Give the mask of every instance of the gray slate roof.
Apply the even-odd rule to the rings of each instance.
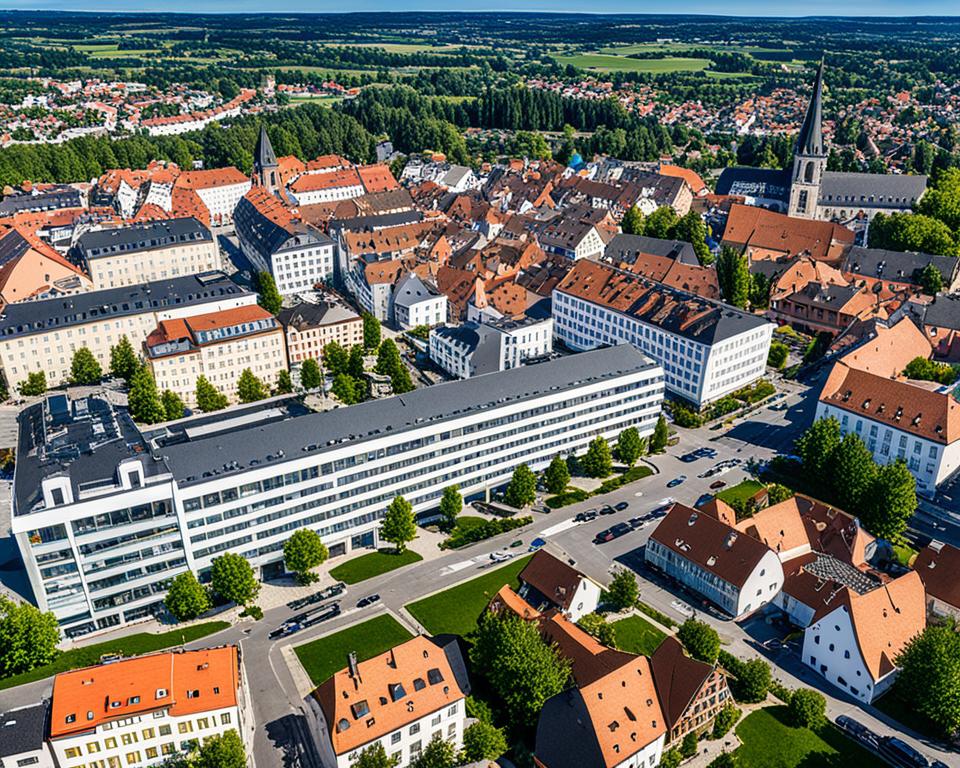
[[[866,248],[859,246],[851,246],[845,254],[842,265],[842,271],[873,278],[885,279],[916,284],[920,273],[928,264],[932,264],[940,273],[945,285],[951,285],[960,265],[957,259],[952,257],[911,252],[902,252],[883,249]]]
[[[789,192],[791,184],[791,175],[789,171],[746,167],[730,167],[723,170],[717,182],[716,193],[722,195],[739,195],[780,201],[786,203],[789,197]]]
[[[485,324],[481,324],[474,322],[467,322],[458,326],[448,326],[435,329],[434,333],[456,345],[463,356],[469,358],[469,365],[472,375],[481,375],[499,371],[500,351],[502,336],[498,331]]]
[[[354,320],[360,320],[360,316],[346,305],[334,302],[301,302],[294,307],[283,309],[277,316],[278,321],[284,326],[292,326],[299,330],[336,324]]]
[[[258,139],[254,151],[254,162],[259,169],[274,167],[278,166],[278,161],[266,130],[265,124],[261,124]]]
[[[423,281],[414,272],[409,272],[400,279],[394,289],[393,300],[395,305],[408,308],[420,303],[436,298],[440,294],[437,290]]]
[[[48,712],[48,707],[46,701],[34,705],[0,713],[0,759],[13,756],[40,749],[46,736],[46,731]]]
[[[825,171],[821,183],[818,204],[824,206],[887,208],[895,210],[909,208],[920,199],[926,189],[928,177],[919,175],[893,174],[878,174]]]
[[[9,196],[0,201],[0,217],[7,216],[24,211],[32,211],[51,210],[65,208],[81,207],[82,199],[79,190],[69,187],[61,187],[49,191],[36,194],[17,194]]]
[[[91,231],[84,234],[78,239],[75,247],[80,255],[87,260],[125,253],[163,248],[184,243],[212,241],[212,233],[193,216],[175,219],[133,224],[128,226]]]
[[[669,258],[684,264],[699,266],[699,262],[692,244],[682,241],[662,239],[621,233],[615,236],[607,245],[604,252],[605,259],[619,263],[624,262],[633,264],[641,253]]]
[[[826,154],[822,131],[822,102],[824,63],[821,59],[814,83],[813,92],[797,139],[796,148],[796,154],[821,156]]]
[[[220,300],[227,296],[236,296],[251,293],[236,284],[222,272],[209,272],[138,285],[87,292],[43,300],[12,303],[5,306],[0,317],[0,337],[25,336],[114,317],[121,317],[159,310],[165,307],[199,305]]]
[[[539,761],[550,768],[584,768],[588,766],[603,766],[607,765],[588,709],[578,688],[572,688],[550,698],[544,704],[537,724],[535,754]],[[630,756],[625,754],[624,760]]]
[[[10,229],[5,236],[0,237],[0,267],[2,267],[18,258],[31,248],[31,244],[15,229]]]

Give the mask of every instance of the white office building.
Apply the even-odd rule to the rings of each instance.
[[[604,264],[580,259],[553,292],[552,307],[556,337],[573,350],[587,350],[628,341],[659,363],[664,369],[666,390],[700,407],[725,396],[760,379],[764,373],[774,325],[767,320],[718,302],[710,301]]]
[[[436,328],[430,333],[429,352],[432,361],[452,376],[461,379],[516,367],[531,359],[548,357],[553,351],[553,318],[525,318],[521,320],[487,320],[483,322],[467,322],[457,326],[447,326]]]
[[[418,512],[435,508],[444,487],[456,482],[468,497],[505,484],[519,463],[543,470],[555,455],[584,450],[597,434],[612,441],[624,427],[637,427],[642,435],[652,434],[663,396],[663,369],[628,344],[438,386],[322,413],[311,412],[293,398],[279,398],[140,430],[125,411],[97,395],[71,401],[60,393],[28,407],[20,414],[12,525],[39,608],[53,611],[69,636],[132,622],[161,610],[167,580],[188,568],[205,578],[215,556],[228,551],[241,554],[268,576],[282,568],[282,545],[293,531],[306,526],[318,531],[334,556],[377,544],[380,521],[390,501],[402,494]]]

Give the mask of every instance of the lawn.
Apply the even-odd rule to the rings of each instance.
[[[616,634],[616,644],[619,649],[633,653],[645,655],[650,655],[657,649],[666,636],[663,632],[638,615],[629,617],[615,622],[612,624]]]
[[[294,648],[297,656],[314,685],[319,685],[347,665],[347,657],[350,652],[355,652],[359,661],[366,661],[409,639],[413,636],[390,615],[384,614],[377,617],[316,640]]]
[[[804,728],[794,728],[787,723],[787,706],[776,706],[755,711],[742,720],[735,731],[743,743],[735,752],[738,768],[797,768],[801,767],[838,768],[854,765],[860,768],[885,765],[885,763],[850,740],[832,725],[825,725],[817,732]]]
[[[460,585],[407,605],[406,609],[433,635],[448,633],[466,636],[476,628],[478,619],[493,596],[504,584],[509,584],[515,588],[519,586],[518,575],[532,556],[526,556],[511,561],[506,565],[491,571]]]
[[[708,59],[679,57],[668,57],[657,59],[633,59],[621,56],[598,54],[579,54],[577,55],[561,55],[553,57],[562,65],[572,64],[577,67],[608,72],[617,71],[657,73],[668,73],[686,71],[694,72],[707,69],[711,63]]]
[[[422,560],[422,556],[408,549],[399,555],[392,550],[382,550],[363,555],[352,559],[330,570],[330,575],[335,579],[351,585]]]
[[[149,633],[139,633],[108,641],[66,651],[60,654],[52,663],[22,674],[0,679],[0,690],[40,680],[58,673],[98,664],[101,656],[108,654],[120,654],[127,657],[154,652],[193,641],[226,629],[230,626],[229,622],[221,621],[214,621],[194,625],[157,634]]]
[[[766,487],[761,483],[754,480],[744,480],[737,485],[725,488],[716,494],[717,498],[731,505],[738,502],[744,503],[759,491]]]

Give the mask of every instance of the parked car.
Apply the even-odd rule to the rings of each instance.
[[[330,599],[338,596],[346,590],[346,584],[343,582],[337,582],[337,583],[329,587],[322,591],[323,599]]]
[[[506,561],[510,559],[514,556],[514,553],[504,550],[498,550],[490,554],[490,560],[497,563]]]
[[[674,502],[672,501],[663,504],[652,511],[649,516],[653,519],[661,518],[666,516],[672,506]]]
[[[600,508],[599,513],[601,515],[610,515],[614,514],[616,510],[611,505],[607,504]]]
[[[575,522],[588,522],[593,520],[597,518],[598,514],[597,510],[591,509],[586,511],[578,513],[574,518]]]
[[[543,539],[538,537],[533,540],[529,546],[528,551],[532,552],[536,551],[540,549],[546,545],[546,541]]]
[[[597,533],[594,540],[594,543],[605,543],[611,541],[616,538],[615,534],[613,533],[611,529],[605,529]]]
[[[636,529],[644,526],[650,519],[649,515],[645,516],[632,518],[628,521],[628,525],[633,529]]]
[[[721,480],[712,482],[709,487],[714,490],[722,488],[726,485],[726,482]]]
[[[630,532],[633,528],[627,523],[618,523],[610,528],[616,537],[622,536]]]
[[[374,604],[381,599],[379,594],[373,594],[359,600],[357,604],[357,608],[364,608]]]
[[[667,483],[667,488],[672,488],[678,486],[687,480],[687,475],[680,475]]]
[[[617,511],[624,511],[629,507],[629,503],[626,501],[622,501],[614,505],[614,509]]]
[[[691,463],[696,461],[700,456],[695,452],[689,452],[679,457],[680,461],[687,463]]]
[[[929,762],[920,752],[899,738],[893,737],[880,737],[879,742],[879,753],[895,765],[905,768],[929,768]]]
[[[710,493],[703,493],[696,501],[694,506],[698,508],[709,501],[713,500],[714,496]]]

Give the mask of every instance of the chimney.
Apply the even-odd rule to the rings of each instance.
[[[352,651],[348,653],[348,663],[349,675],[354,682],[355,688],[359,688],[360,683],[362,682],[359,671],[356,652]]]

